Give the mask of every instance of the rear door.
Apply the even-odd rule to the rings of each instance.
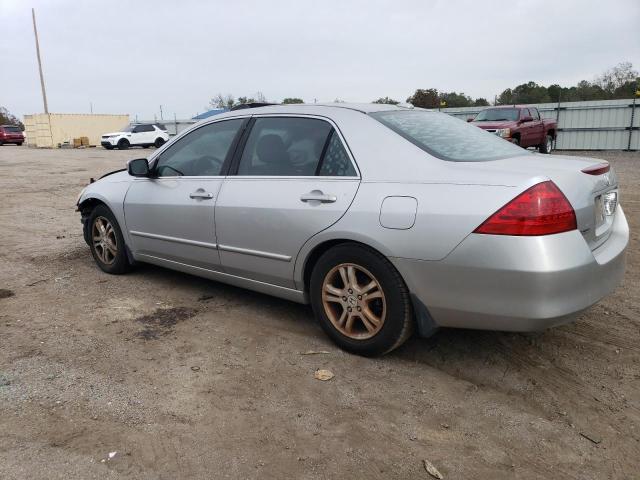
[[[220,264],[214,226],[215,202],[223,180],[222,171],[225,161],[230,159],[244,124],[245,119],[230,119],[205,125],[192,131],[167,148],[155,159],[152,168],[156,178],[136,178],[127,192],[124,205],[126,224],[132,243],[131,247],[137,255],[149,256],[214,270],[218,269]]]
[[[295,258],[303,245],[309,238],[333,224],[346,212],[356,193],[360,181],[357,169],[342,138],[335,125],[325,119],[307,116],[256,116],[244,137],[234,165],[235,175],[227,176],[220,191],[216,205],[216,229],[222,266],[227,273],[294,289],[293,274]]]

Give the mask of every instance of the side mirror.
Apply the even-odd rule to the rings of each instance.
[[[530,116],[524,116],[523,118],[522,116],[521,122],[528,122],[533,121],[533,118]]]
[[[127,170],[130,175],[136,177],[150,177],[150,171],[148,162],[146,158],[140,158],[138,159],[134,159],[128,162],[127,166]]]
[[[469,123],[474,121],[474,118],[468,118],[466,121]]]

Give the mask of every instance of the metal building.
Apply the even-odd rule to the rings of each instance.
[[[530,105],[538,108],[543,117],[556,119],[558,123],[558,132],[555,149],[568,150],[640,150],[640,102],[633,99],[590,101],[536,104]],[[446,108],[441,111],[464,119],[472,118],[482,110],[489,107],[467,107],[463,108]]]
[[[42,148],[54,148],[66,143],[73,144],[73,138],[88,137],[90,145],[100,145],[100,136],[105,133],[120,130],[129,123],[129,115],[87,114],[43,114],[24,115],[25,132],[27,145]]]

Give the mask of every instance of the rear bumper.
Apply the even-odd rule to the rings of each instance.
[[[625,255],[629,237],[628,225],[621,207],[618,207],[609,239],[594,251],[590,250],[581,233],[577,231],[538,237],[520,237],[471,234],[442,261],[432,262],[395,258],[391,259],[402,275],[411,291],[428,309],[437,326],[512,331],[534,331],[571,321],[580,312],[589,307],[614,290],[621,283],[625,268]]]
[[[21,136],[3,136],[5,137],[0,137],[0,142],[5,143],[15,143],[15,144],[19,143],[23,143],[25,140],[25,138]]]

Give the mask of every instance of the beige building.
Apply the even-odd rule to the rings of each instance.
[[[100,145],[100,138],[102,134],[120,130],[129,123],[129,115],[91,114],[41,114],[25,115],[24,120],[27,145],[42,148],[56,148],[67,142],[73,146],[73,138],[88,137],[90,145]]]

